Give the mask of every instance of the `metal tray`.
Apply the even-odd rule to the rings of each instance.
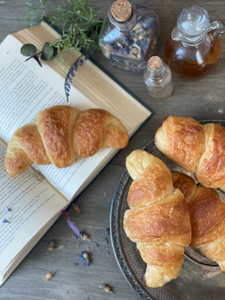
[[[161,288],[148,288],[143,281],[143,276],[145,272],[146,265],[141,258],[139,252],[136,247],[136,243],[134,243],[127,237],[123,228],[123,218],[125,211],[129,208],[126,201],[128,193],[132,180],[127,171],[125,170],[118,184],[113,197],[110,215],[111,238],[114,254],[120,269],[128,283],[141,298],[145,300],[175,300],[179,299],[184,300],[225,300],[225,274],[222,273],[218,265],[205,257],[197,250],[189,246],[185,250],[185,257],[178,277]],[[147,151],[159,158],[172,170],[182,172],[190,176],[196,180],[193,174],[186,171],[167,158],[155,147],[154,140],[146,144],[143,150]],[[208,121],[200,121],[202,124],[207,123],[217,123],[225,127],[225,121],[206,120]],[[225,193],[216,189],[222,200],[225,204]]]

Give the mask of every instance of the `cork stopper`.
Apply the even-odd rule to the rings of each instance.
[[[156,70],[160,68],[158,67],[160,67],[162,63],[161,59],[157,56],[153,56],[148,60],[148,64],[149,66],[152,70]]]
[[[132,13],[132,6],[130,2],[126,0],[118,0],[114,2],[111,8],[111,13],[115,20],[119,22],[124,22],[129,19]]]

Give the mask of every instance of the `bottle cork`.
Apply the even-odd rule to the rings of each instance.
[[[148,64],[149,66],[152,70],[156,70],[160,68],[158,67],[160,67],[162,63],[161,59],[157,56],[153,56],[148,60]]]
[[[119,22],[124,22],[129,19],[132,13],[132,6],[130,2],[126,0],[118,0],[114,2],[111,8],[111,13],[115,20]]]

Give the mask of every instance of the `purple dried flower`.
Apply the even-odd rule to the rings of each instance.
[[[7,210],[10,212],[12,212],[12,208],[11,207],[7,207]]]
[[[89,236],[85,233],[83,232],[80,232],[80,237],[84,240],[89,240],[88,237]]]
[[[78,256],[80,259],[81,260],[83,261],[83,265],[86,266],[90,266],[91,261],[88,256],[88,253],[85,251],[84,251],[79,255]]]
[[[68,79],[70,83],[72,83],[72,79],[69,75],[68,78],[66,79]]]
[[[79,64],[82,65],[83,64],[83,60],[81,59],[80,58]]]
[[[85,61],[90,58],[90,55],[86,55],[85,57]]]
[[[109,244],[109,242],[107,238],[105,238],[106,243]]]
[[[78,263],[74,263],[74,265],[78,266],[80,264]]]
[[[108,228],[110,227],[106,228],[106,233],[107,231],[108,236],[110,236],[110,228]]]
[[[4,218],[3,223],[10,223],[10,221],[8,221],[8,220]]]
[[[74,77],[74,73],[73,69],[71,69],[70,74],[73,78]]]
[[[66,83],[66,88],[70,89],[71,87],[71,86],[67,81]]]

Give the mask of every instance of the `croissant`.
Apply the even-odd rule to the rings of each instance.
[[[222,272],[225,272],[225,205],[222,201],[217,193],[213,189],[202,187],[204,186],[197,187],[194,180],[190,177],[184,174],[177,172],[172,172],[174,187],[179,188],[184,194],[189,204],[189,209],[192,228],[192,240],[191,245],[200,250],[201,253],[213,261],[217,262],[220,267]]]
[[[125,212],[124,219],[124,229],[130,240],[137,243],[137,247],[140,252],[143,261],[147,263],[147,268],[144,276],[147,287],[160,287],[178,276],[184,257],[184,246],[188,246],[191,241],[191,227],[188,206],[183,195],[179,189],[174,189],[170,170],[167,167],[161,160],[150,154],[142,150],[135,150],[126,159],[126,166],[129,173],[134,181],[133,181],[129,190],[127,201],[130,208]]]
[[[40,165],[46,165],[53,164],[59,168],[64,168],[72,165],[77,159],[92,156],[102,147],[119,148],[123,148],[128,144],[129,136],[126,129],[118,119],[105,110],[99,109],[90,109],[83,111],[65,105],[61,105],[48,108],[38,113],[37,117],[32,124],[27,124],[16,130],[8,144],[5,162],[6,171],[14,177],[19,173],[23,172],[29,166],[33,163]]]
[[[219,188],[225,191],[225,128],[218,124],[210,123],[203,125],[191,118],[169,116],[169,117],[165,119],[157,131],[155,137],[155,143],[157,148],[169,158],[185,169],[195,174],[199,183],[206,187]]]

